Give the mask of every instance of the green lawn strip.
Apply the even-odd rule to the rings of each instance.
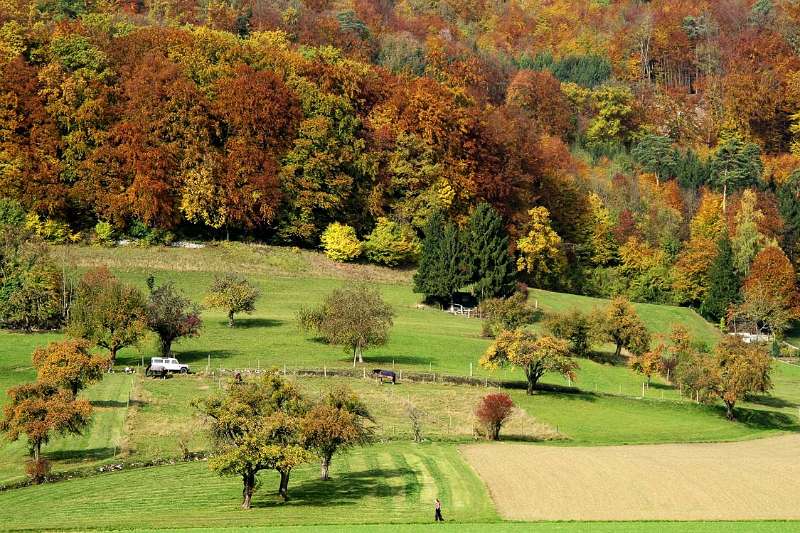
[[[515,391],[511,394],[515,402],[531,416],[552,426],[569,438],[564,441],[554,441],[553,444],[584,445],[637,444],[672,442],[711,442],[741,440],[777,434],[784,430],[797,431],[797,418],[781,414],[772,415],[764,411],[739,410],[740,422],[731,422],[726,419],[720,406],[702,406],[687,401],[679,402],[634,399],[592,394],[562,394],[544,393],[528,396],[521,391]]]
[[[51,461],[56,472],[85,467],[111,461],[120,452],[127,409],[128,394],[131,387],[132,376],[118,373],[105,375],[102,381],[81,394],[92,403],[94,411],[89,425],[80,435],[54,436],[43,449],[45,458]],[[0,448],[0,484],[22,479],[24,472],[24,462],[28,457],[27,445],[24,437]]]
[[[351,525],[347,526],[325,525],[281,527],[213,529],[222,533],[356,533],[415,533],[421,531],[449,531],[463,533],[482,533],[488,531],[500,533],[513,532],[570,533],[714,533],[718,532],[733,533],[788,533],[800,531],[800,522],[769,521],[757,522],[748,522],[511,522],[469,523],[419,524]],[[192,533],[198,529],[186,530],[174,529],[172,533]],[[149,533],[154,530],[135,530],[135,533]]]
[[[284,504],[276,495],[278,477],[273,471],[260,474],[261,485],[254,498],[254,507],[250,512],[239,509],[242,482],[234,477],[221,477],[209,471],[206,463],[202,461],[124,471],[0,492],[0,508],[15,510],[4,522],[3,527],[11,529],[99,529],[206,527],[286,524],[420,522],[428,518],[433,503],[409,501],[405,484],[411,479],[392,458],[397,451],[406,455],[436,457],[439,462],[452,461],[465,473],[437,481],[452,484],[451,491],[465,494],[469,500],[458,521],[487,521],[495,518],[491,503],[481,482],[461,459],[454,445],[429,444],[421,447],[409,444],[389,444],[367,448],[349,456],[349,461],[334,461],[331,481],[320,481],[318,464],[308,465],[293,471],[290,487],[290,501]],[[414,479],[424,479],[427,474],[419,472]],[[411,469],[415,461],[408,461]]]

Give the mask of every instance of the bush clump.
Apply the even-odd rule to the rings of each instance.
[[[109,222],[99,221],[94,228],[94,237],[95,243],[101,246],[111,246],[114,241],[114,228]]]
[[[413,228],[390,220],[386,218],[379,218],[376,226],[367,238],[364,244],[364,248],[367,258],[373,262],[390,266],[394,266],[413,263],[417,261],[421,252],[421,244]]]
[[[484,435],[490,440],[499,440],[500,430],[507,420],[511,417],[514,407],[513,399],[506,393],[492,393],[483,397],[477,407],[475,413],[477,420]]]
[[[363,246],[359,240],[353,227],[338,223],[332,223],[326,228],[321,237],[322,246],[327,257],[335,261],[342,262],[352,261],[356,259],[361,255]]]

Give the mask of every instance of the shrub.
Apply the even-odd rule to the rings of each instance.
[[[26,213],[20,204],[15,200],[4,198],[0,198],[0,226],[21,226],[25,223],[26,217]]]
[[[143,246],[164,245],[169,245],[175,240],[175,236],[172,232],[156,228],[150,228],[142,222],[138,220],[134,220],[128,228],[128,235],[138,242],[136,243]]]
[[[527,305],[527,293],[518,292],[507,298],[491,298],[483,301],[480,305],[480,311],[484,317],[483,336],[494,337],[504,330],[513,330],[536,321],[541,312]]]
[[[69,226],[65,223],[56,221],[48,218],[43,220],[34,213],[30,213],[26,216],[25,223],[25,227],[47,242],[55,244],[63,244],[67,242],[74,242],[80,239],[80,233],[71,233]]]
[[[46,481],[51,469],[51,465],[48,460],[42,458],[38,459],[30,459],[25,462],[25,473],[34,484],[40,484]]]
[[[476,409],[475,414],[479,423],[485,431],[486,436],[491,440],[499,440],[499,434],[502,427],[512,414],[514,406],[512,399],[507,393],[492,393],[483,397]]]
[[[326,255],[332,260],[340,262],[352,261],[360,256],[362,252],[362,243],[358,240],[355,230],[350,226],[338,223],[332,223],[326,228],[321,237],[322,245]]]
[[[421,250],[421,244],[414,231],[410,226],[400,224],[385,218],[379,218],[376,226],[370,234],[364,244],[364,249],[367,257],[370,261],[391,266],[412,263],[418,260]]]
[[[94,235],[96,243],[102,246],[111,246],[113,243],[113,236],[114,230],[112,225],[108,222],[100,221],[94,226]]]

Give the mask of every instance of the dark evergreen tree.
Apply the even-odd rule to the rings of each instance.
[[[687,189],[696,190],[710,181],[710,166],[702,161],[697,155],[695,151],[690,148],[683,154],[678,155],[675,170],[676,178],[680,186]]]
[[[494,297],[506,297],[514,293],[516,282],[516,265],[509,252],[508,236],[500,216],[488,203],[481,203],[470,218],[465,235],[465,244],[468,252],[470,273],[473,284],[473,292],[479,300]]]
[[[651,134],[644,135],[632,150],[631,154],[636,162],[640,164],[646,171],[655,174],[656,178],[661,181],[671,178],[675,173],[675,169],[677,165],[678,155],[672,147],[672,141],[669,137]]]
[[[445,224],[443,216],[439,214],[433,214],[427,225],[423,242],[423,249],[418,270],[414,277],[414,291],[425,295],[426,300],[431,300],[443,303],[451,303],[454,295],[458,290],[469,282],[467,259],[467,251],[461,233],[455,225],[451,223]]]
[[[786,251],[790,258],[794,259],[797,255],[796,250],[798,241],[800,241],[800,171],[794,171],[785,183],[778,189],[777,194],[779,202],[779,211],[785,223],[785,231]]]
[[[740,281],[734,266],[733,253],[729,237],[725,235],[717,243],[718,254],[709,271],[709,287],[700,308],[701,314],[709,320],[718,321],[724,317],[729,306],[737,300],[740,286]]]

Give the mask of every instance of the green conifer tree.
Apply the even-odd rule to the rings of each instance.
[[[470,218],[465,235],[465,243],[468,250],[471,279],[473,283],[473,292],[479,300],[495,297],[506,297],[514,292],[516,281],[516,265],[509,252],[509,240],[500,215],[488,203],[481,203]]]
[[[716,322],[724,317],[730,304],[735,302],[738,297],[740,282],[734,266],[734,255],[729,237],[725,234],[717,244],[718,254],[709,271],[709,288],[700,308],[701,314],[707,318]]]
[[[438,213],[431,216],[426,227],[422,253],[418,270],[414,277],[414,291],[425,295],[426,300],[432,300],[444,303],[452,302],[454,293],[469,282],[468,270],[466,262],[467,251],[459,230],[454,224],[450,223],[445,224],[444,217]]]

